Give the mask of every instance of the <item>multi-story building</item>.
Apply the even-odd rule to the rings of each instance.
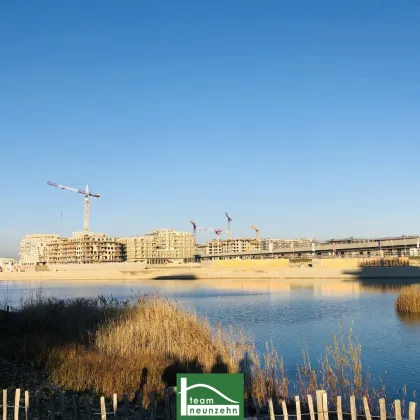
[[[203,244],[197,245],[196,250],[197,253],[203,255],[229,254],[238,253],[244,253],[252,251],[270,251],[270,244],[272,244],[272,250],[280,248],[299,248],[311,245],[315,240],[309,238],[288,240],[282,239],[271,239],[269,238],[256,240],[251,238],[240,238],[236,239],[215,239]]]
[[[45,265],[47,262],[45,253],[48,244],[58,239],[60,235],[54,234],[31,234],[26,236],[21,240],[20,249],[20,256],[19,265],[23,268],[28,268],[40,266]]]
[[[17,262],[16,259],[12,258],[0,258],[0,272],[10,272],[14,271],[15,266],[17,266]]]
[[[123,256],[124,260],[134,262],[145,261],[151,258],[155,257],[155,245],[153,236],[135,236],[137,237],[121,238],[117,240],[123,245]]]
[[[272,249],[288,248],[292,249],[293,248],[300,248],[310,246],[314,242],[314,238],[308,238],[286,239],[276,239],[266,238],[261,240],[261,251],[270,251],[270,244],[273,244]]]
[[[191,260],[195,252],[194,237],[192,233],[186,232],[180,232],[170,229],[157,229],[148,232],[146,235],[126,238],[121,238],[117,240],[124,245],[124,256],[127,261],[158,262],[163,262],[166,260],[174,260],[178,261]]]
[[[108,237],[103,233],[90,233],[87,235],[78,232],[72,234],[72,238],[58,238],[48,243],[46,251],[46,259],[49,264],[65,264],[69,263],[76,264],[86,264],[110,262],[123,262],[123,245],[114,238]]]
[[[248,238],[238,238],[236,239],[215,239],[208,242],[204,244],[197,245],[196,250],[198,254],[205,255],[211,255],[229,253],[242,253],[252,251],[257,251],[261,249],[261,241],[256,239]]]

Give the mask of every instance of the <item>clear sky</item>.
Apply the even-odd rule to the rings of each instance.
[[[416,234],[420,231],[420,3],[416,0],[380,0],[325,1],[319,0],[103,1],[26,1],[0,2],[0,131],[1,153],[0,255],[17,255],[20,238],[27,233],[58,233],[65,236],[83,229],[83,196],[46,186],[46,180],[82,187],[87,183],[101,198],[91,203],[91,230],[118,236],[138,235],[158,226],[190,231],[190,218],[201,226],[226,228],[225,211],[231,212],[233,236],[251,236],[250,223],[259,226],[261,237],[313,237],[324,239],[335,237]],[[199,240],[209,239],[210,235],[201,234]]]

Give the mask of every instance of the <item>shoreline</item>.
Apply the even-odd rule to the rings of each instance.
[[[189,268],[184,266],[175,268],[141,268],[134,270],[108,269],[56,271],[12,272],[0,272],[0,281],[35,281],[54,280],[87,281],[91,280],[100,281],[119,281],[128,280],[139,281],[143,280],[166,281],[171,280],[186,281],[209,280],[276,280],[280,282],[294,280],[314,282],[318,280],[355,281],[368,279],[377,281],[382,280],[388,281],[392,279],[398,282],[402,280],[420,280],[420,267],[395,267],[391,268],[381,267],[369,267],[353,270],[330,268],[307,267],[274,269],[269,268],[260,270],[252,269],[243,269]]]

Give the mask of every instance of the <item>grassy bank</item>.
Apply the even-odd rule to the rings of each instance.
[[[1,355],[9,361],[22,363],[47,373],[53,383],[62,389],[108,395],[128,393],[133,400],[138,392],[142,392],[146,403],[149,392],[156,392],[160,397],[167,386],[175,385],[177,372],[243,372],[245,377],[245,395],[261,404],[270,396],[276,401],[289,398],[289,392],[301,395],[304,403],[306,394],[315,395],[315,389],[325,389],[334,402],[337,395],[369,396],[373,407],[377,397],[384,396],[385,389],[375,390],[370,388],[370,374],[362,369],[361,347],[350,331],[346,332],[341,328],[340,332],[327,347],[317,366],[311,366],[307,352],[303,354],[302,364],[292,376],[284,370],[283,360],[269,343],[264,354],[259,355],[251,338],[231,328],[225,329],[211,326],[207,320],[199,317],[196,313],[185,310],[175,302],[156,296],[141,296],[126,302],[106,298],[61,300],[46,299],[39,295],[25,300],[18,312],[12,315],[9,329],[0,349]]]

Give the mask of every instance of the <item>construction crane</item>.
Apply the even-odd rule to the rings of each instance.
[[[258,232],[259,234],[259,228],[253,225],[252,225],[249,227],[255,230],[256,238],[255,244],[256,242],[258,245],[259,241],[259,237]]]
[[[196,230],[203,231],[214,231],[217,236],[219,240],[220,238],[220,234],[224,232],[223,230],[218,228],[202,227],[197,227],[196,225]]]
[[[227,212],[225,212],[226,218],[227,216],[228,227],[227,231],[228,235],[228,238],[231,239],[231,232],[230,225],[232,221],[232,219]]]
[[[193,228],[193,232],[195,235],[197,228],[196,223],[194,221],[190,220],[191,225],[192,224]]]
[[[195,222],[191,220],[190,221],[191,225],[192,224],[193,228],[194,242],[194,246],[196,243],[196,233],[197,227]]]
[[[86,190],[82,190],[72,187],[48,181],[47,184],[51,186],[59,188],[65,190],[67,190],[82,194],[85,196],[84,203],[84,235],[88,235],[89,231],[89,197],[93,197],[95,199],[100,198],[100,194],[93,194],[89,192],[89,189],[87,184],[86,186]]]
[[[191,225],[192,223],[194,237],[194,241],[196,241],[196,232],[197,230],[202,231],[214,231],[216,235],[220,238],[220,235],[223,231],[220,229],[216,228],[202,227],[198,227],[194,221],[192,220],[190,220]]]

